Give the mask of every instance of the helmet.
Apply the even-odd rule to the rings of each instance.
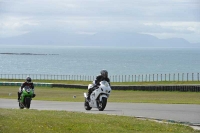
[[[101,77],[102,75],[105,79],[106,78],[108,77],[108,73],[107,70],[101,70],[100,75],[101,73]]]
[[[27,77],[26,80],[26,82],[31,82],[31,78],[29,77]]]

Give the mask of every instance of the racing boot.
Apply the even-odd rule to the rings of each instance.
[[[90,88],[88,91],[87,98],[87,100],[90,101],[90,96],[92,92]]]
[[[21,93],[19,92],[18,92],[18,103],[20,100]]]

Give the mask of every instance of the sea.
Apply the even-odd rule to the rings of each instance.
[[[64,75],[82,75],[95,76],[99,74],[102,69],[106,69],[110,75],[124,75],[147,74],[153,74],[186,73],[200,73],[200,48],[147,48],[113,47],[95,47],[55,46],[45,46],[39,45],[35,46],[31,45],[0,45],[0,74],[41,74]]]

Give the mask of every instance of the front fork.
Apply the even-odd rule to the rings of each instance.
[[[103,97],[108,98],[108,96],[104,94],[102,95],[100,95],[99,100],[99,102],[102,102],[102,99]]]

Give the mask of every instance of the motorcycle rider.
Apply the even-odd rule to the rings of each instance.
[[[108,71],[106,70],[101,70],[100,73],[100,75],[98,75],[93,83],[94,86],[93,87],[88,89],[87,101],[88,100],[90,100],[90,96],[93,91],[100,85],[100,82],[104,80],[108,82],[110,86],[110,79],[108,77]]]
[[[18,102],[20,99],[20,97],[22,93],[22,89],[26,86],[29,86],[33,91],[33,97],[35,97],[34,90],[34,86],[32,82],[30,81],[32,81],[30,77],[27,77],[25,82],[23,83],[19,89],[18,94]]]

